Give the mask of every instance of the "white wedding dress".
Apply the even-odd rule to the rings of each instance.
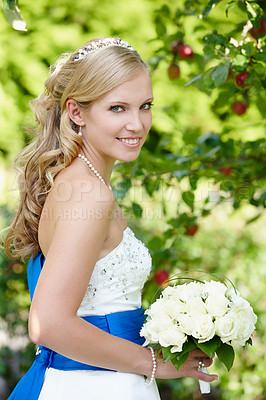
[[[142,242],[136,238],[132,230],[128,226],[123,233],[123,238],[119,245],[103,258],[97,261],[92,274],[86,293],[77,313],[78,316],[101,315],[117,312],[137,309],[141,307],[141,291],[151,271],[151,258],[148,250]],[[155,380],[149,388],[145,384],[145,379],[143,375],[113,371],[73,370],[64,371],[51,368],[46,369],[45,380],[38,400],[161,400]]]

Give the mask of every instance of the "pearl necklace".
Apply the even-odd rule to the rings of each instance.
[[[111,191],[112,191],[112,187],[111,186],[106,184],[106,183],[102,177],[98,172],[93,166],[87,158],[83,155],[82,156],[79,152],[78,157],[79,157],[85,161],[89,167],[100,180],[107,186],[108,186]]]

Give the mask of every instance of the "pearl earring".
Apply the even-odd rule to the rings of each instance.
[[[81,136],[82,136],[81,126],[79,126],[79,130],[78,135]]]

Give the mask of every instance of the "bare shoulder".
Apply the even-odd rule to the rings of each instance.
[[[115,205],[115,199],[112,191],[97,178],[88,174],[86,170],[75,168],[67,168],[56,177],[53,187],[48,196],[44,206],[39,225],[39,241],[42,251],[47,254],[51,244],[56,240],[55,235],[56,232],[65,237],[68,236],[67,231],[78,236],[85,235],[87,230],[100,230],[105,233],[105,239],[108,235],[108,228],[112,218]]]
[[[64,214],[66,215],[71,212],[74,216],[84,218],[84,213],[88,213],[88,218],[92,212],[93,213],[97,214],[97,212],[113,209],[115,201],[112,191],[96,177],[90,175],[82,169],[76,167],[70,167],[60,173],[55,180],[53,188],[49,194],[49,199],[47,199],[56,213],[56,220],[64,218]]]

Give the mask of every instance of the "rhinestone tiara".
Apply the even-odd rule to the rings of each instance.
[[[135,50],[128,44],[129,43],[124,41],[119,38],[118,39],[114,38],[106,38],[98,41],[92,42],[91,42],[85,47],[78,50],[78,55],[75,56],[74,61],[77,61],[84,58],[86,55],[99,49],[108,47],[113,46],[118,46],[126,48],[133,51]]]

